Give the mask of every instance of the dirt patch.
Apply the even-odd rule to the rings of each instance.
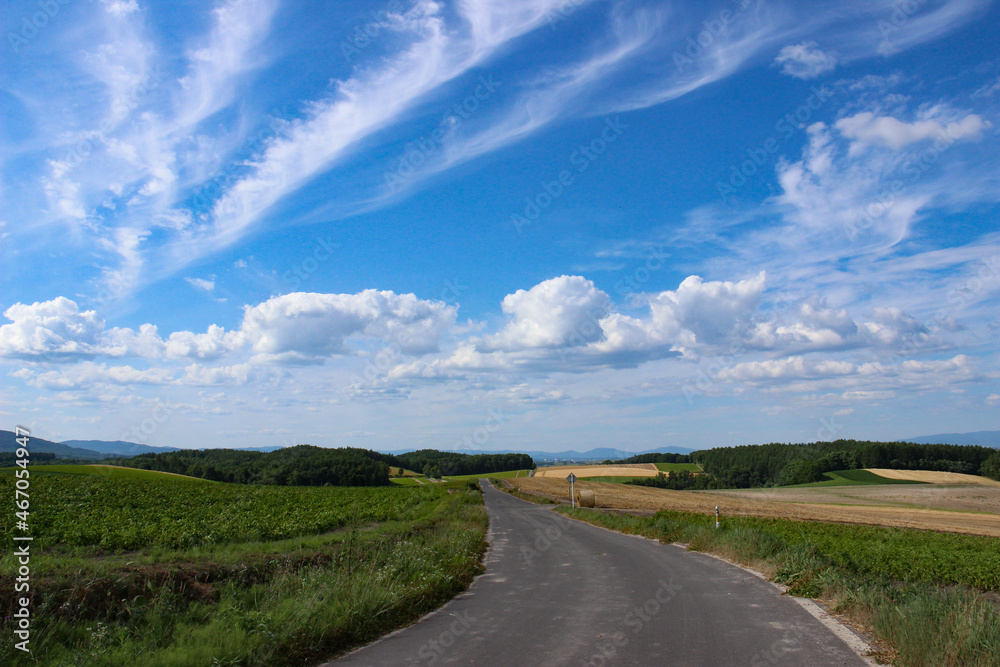
[[[903,527],[1000,537],[1000,514],[959,512],[892,506],[865,506],[771,501],[742,496],[661,489],[581,480],[575,488],[593,490],[598,507],[640,510],[669,510],[713,514],[717,505],[723,515],[751,516]],[[568,500],[568,485],[564,480],[552,478],[536,478],[510,479],[511,483],[523,491],[541,493],[554,498]]]

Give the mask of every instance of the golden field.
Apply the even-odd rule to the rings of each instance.
[[[612,483],[596,482],[583,479],[576,483],[577,490],[594,490],[597,507],[646,512],[669,510],[710,514],[719,506],[722,515],[751,516],[903,527],[1000,537],[1000,487],[987,484],[972,484],[963,486],[913,485],[856,486],[786,489],[751,489],[707,492],[677,491]],[[563,479],[540,476],[504,480],[522,491],[568,501],[569,484]],[[963,511],[944,509],[950,505]]]
[[[611,476],[654,477],[660,472],[655,465],[651,463],[644,464],[640,463],[633,464],[611,465],[579,465],[540,467],[536,469],[534,477],[543,478],[556,478],[564,481],[569,474],[573,473],[579,478]]]

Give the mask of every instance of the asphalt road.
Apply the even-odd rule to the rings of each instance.
[[[817,667],[866,664],[847,644],[790,597],[781,595],[774,586],[746,571],[709,556],[609,531],[565,518],[548,508],[514,498],[482,482],[491,525],[485,571],[466,592],[416,623],[328,665],[476,665],[503,666],[668,665]]]

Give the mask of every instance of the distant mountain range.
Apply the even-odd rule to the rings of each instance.
[[[161,453],[173,451],[180,451],[179,448],[164,446],[153,446],[123,441],[79,440],[67,440],[62,443],[63,445],[90,450],[107,454],[109,456],[134,456],[145,453]]]
[[[106,459],[106,455],[90,449],[80,448],[50,441],[29,435],[29,452],[53,453],[60,458],[68,458],[92,460]],[[19,446],[16,441],[15,432],[0,430],[0,452],[15,452]]]
[[[960,433],[947,433],[909,438],[905,439],[906,442],[911,442],[919,444],[944,444],[967,445],[976,445],[996,448],[1000,448],[1000,431],[976,431],[978,432]]]
[[[58,443],[31,436],[30,447],[32,451],[54,453],[57,457],[96,460],[111,457],[129,457],[147,453],[161,453],[181,450],[175,447],[148,445],[123,441],[81,440],[69,440]],[[669,446],[638,452],[626,451],[613,448],[597,448],[582,452],[574,450],[554,452],[509,449],[497,451],[475,450],[441,450],[467,454],[488,453],[527,453],[538,463],[561,461],[597,461],[622,459],[645,453],[672,453],[687,454],[696,450],[677,446]],[[976,445],[1000,448],[1000,431],[979,431],[967,433],[948,433],[907,438],[903,441],[921,444],[939,444]],[[0,452],[14,452],[17,447],[14,432],[0,430]],[[238,449],[245,451],[271,452],[283,448],[279,445]],[[415,451],[411,449],[381,450],[385,453],[395,455]]]
[[[680,447],[664,447],[641,452],[625,451],[612,448],[597,448],[582,452],[572,450],[553,452],[508,449],[504,450],[439,450],[472,455],[479,454],[514,453],[522,453],[530,455],[537,462],[566,461],[591,461],[616,460],[626,458],[645,453],[673,453],[686,454],[696,450]],[[405,449],[401,450],[382,450],[382,453],[398,455],[415,451],[414,449]]]

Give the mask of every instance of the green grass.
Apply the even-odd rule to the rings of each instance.
[[[774,573],[773,579],[788,586],[791,594],[824,599],[836,613],[846,615],[894,649],[881,657],[902,666],[1000,666],[1000,610],[978,590],[1000,591],[1000,555],[992,538],[903,529],[752,518],[724,518],[721,530],[714,529],[714,517],[680,512],[658,512],[653,518],[560,507],[557,511],[611,529],[670,542],[688,543],[690,549],[718,554],[737,562]]]
[[[29,466],[31,476],[55,474],[94,476],[110,477],[118,479],[131,480],[142,480],[151,479],[181,481],[192,481],[210,483],[215,483],[201,478],[182,475],[178,475],[156,471],[127,468],[121,468],[110,466],[78,464],[45,465]],[[12,467],[0,468],[0,476],[7,474],[16,469]]]
[[[701,468],[697,464],[691,463],[655,463],[656,468],[661,471],[668,472],[680,471],[697,472],[701,472]]]
[[[823,473],[825,480],[817,482],[779,487],[777,488],[799,488],[862,485],[905,484],[924,484],[924,482],[886,478],[866,470],[845,470]]]
[[[447,480],[464,480],[488,478],[503,478],[526,477],[530,471],[525,469],[526,470],[518,470],[490,473],[474,474],[468,475],[448,476],[444,478]]]
[[[31,657],[14,650],[12,640],[0,645],[0,664],[79,665],[312,665],[412,622],[465,588],[480,571],[487,523],[481,495],[464,483],[408,488],[340,488],[253,487],[185,480],[60,473],[36,475],[32,469],[32,623]],[[121,525],[130,526],[142,518],[157,528],[138,550],[123,552]],[[0,587],[1,631],[12,637],[13,585]],[[10,549],[0,555],[0,573],[16,571]],[[208,530],[216,539],[193,539],[177,546],[175,537],[188,531],[203,538]],[[11,474],[0,476],[1,493],[10,493]]]

